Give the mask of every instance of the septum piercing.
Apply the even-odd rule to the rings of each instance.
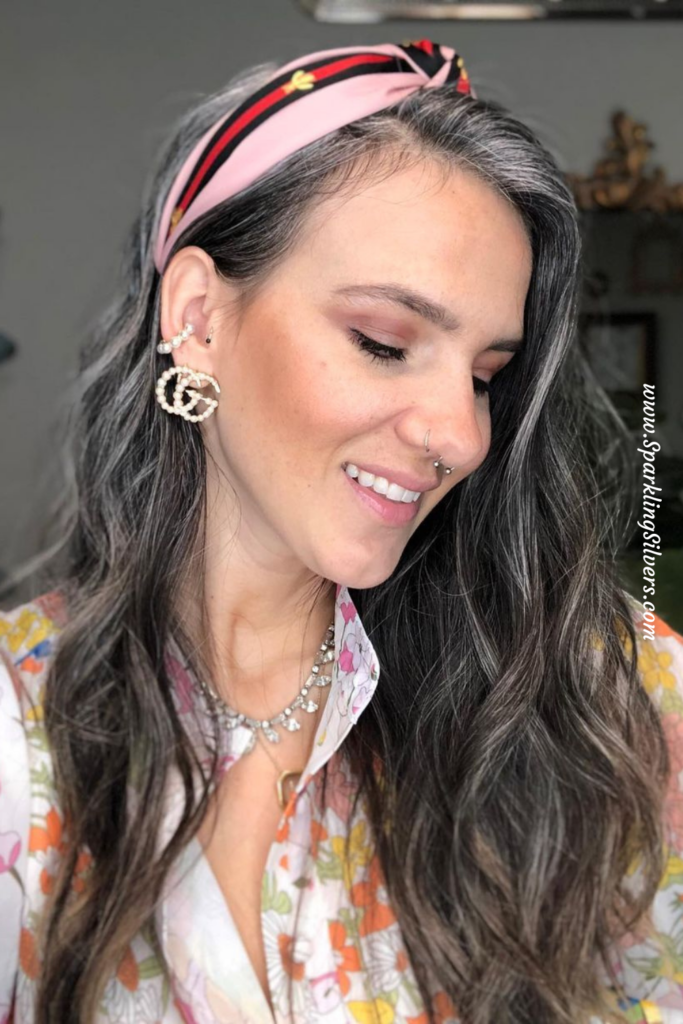
[[[431,430],[430,428],[426,433],[424,442],[426,451],[429,452],[428,441]],[[437,460],[433,462],[433,466],[438,469],[441,464],[441,455]],[[447,468],[442,466],[446,475],[450,475],[452,471],[452,468]]]

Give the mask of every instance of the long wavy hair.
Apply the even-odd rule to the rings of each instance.
[[[615,565],[633,518],[627,431],[591,374],[576,339],[582,263],[579,218],[572,194],[555,160],[531,129],[498,104],[442,88],[424,90],[309,144],[187,229],[175,246],[200,245],[248,302],[293,247],[309,213],[326,198],[422,160],[475,174],[520,212],[532,247],[533,271],[524,314],[526,346],[492,381],[492,442],[485,462],[450,491],[412,535],[391,578],[371,589],[350,591],[382,664],[382,683],[343,746],[359,777],[355,800],[365,800],[386,884],[431,1022],[433,979],[451,998],[464,1024],[571,1024],[603,1009],[600,967],[617,987],[608,951],[649,909],[663,872],[663,795],[670,762],[658,715],[639,680],[632,609]],[[164,359],[158,355],[161,281],[151,255],[163,204],[177,170],[196,141],[217,119],[262,85],[278,65],[256,64],[181,118],[160,156],[128,243],[119,293],[89,332],[68,399],[64,497],[51,513],[59,539],[44,556],[69,609],[45,687],[45,720],[69,839],[44,917],[37,1022],[66,1024],[93,1020],[103,989],[135,933],[150,927],[169,866],[196,833],[208,809],[215,756],[198,792],[193,782],[199,761],[175,710],[163,656],[170,633],[190,652],[199,638],[185,636],[175,600],[180,582],[191,580],[200,602],[207,456],[198,425],[159,413],[153,390]],[[165,849],[155,850],[167,770],[174,764],[184,780],[185,810]],[[81,848],[91,852],[94,866],[83,893],[74,896],[70,883]],[[626,882],[634,857],[641,866],[640,888]],[[139,796],[132,806],[127,788],[133,779]]]

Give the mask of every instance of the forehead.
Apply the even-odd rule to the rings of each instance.
[[[373,223],[405,234],[404,226],[413,227],[416,220],[426,218],[432,227],[439,225],[446,236],[455,229],[462,232],[476,222],[477,230],[484,228],[500,231],[506,228],[517,232],[521,239],[527,236],[521,216],[512,203],[497,190],[474,173],[459,167],[447,168],[435,161],[419,160],[408,166],[388,174],[370,173],[344,184],[338,192],[324,199],[309,215],[303,233],[310,238],[325,227],[338,233],[348,221],[369,216]]]
[[[492,295],[508,322],[525,298],[532,269],[532,250],[521,215],[505,198],[473,174],[460,169],[446,171],[441,167],[425,161],[377,181],[360,182],[351,190],[326,200],[310,214],[288,264],[286,275],[305,276],[309,289],[326,288],[331,290],[355,282],[400,281],[408,287],[427,291],[447,304],[457,295],[460,305],[470,302],[474,310],[485,304],[491,307]]]

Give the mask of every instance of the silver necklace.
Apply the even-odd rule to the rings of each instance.
[[[231,731],[240,725],[246,725],[251,731],[251,735],[244,750],[246,754],[254,748],[258,729],[272,743],[280,743],[280,734],[276,727],[281,726],[289,732],[300,730],[301,726],[294,713],[300,708],[307,713],[313,714],[319,709],[319,704],[308,696],[310,689],[314,686],[322,689],[330,685],[332,676],[321,674],[321,666],[334,660],[334,621],[327,630],[316,656],[308,677],[295,698],[280,713],[269,719],[258,720],[232,709],[209,685],[205,680],[199,678],[199,684],[207,699],[210,713]]]

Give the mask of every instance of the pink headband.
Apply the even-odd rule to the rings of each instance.
[[[344,125],[396,103],[419,88],[434,88],[446,83],[454,83],[458,92],[476,97],[461,57],[451,48],[425,39],[399,45],[390,43],[373,46],[337,48],[308,54],[279,68],[262,87],[235,110],[218,120],[199,140],[180,169],[164,205],[154,256],[157,269],[161,274],[178,235],[210,209],[241,190],[291,153]]]

